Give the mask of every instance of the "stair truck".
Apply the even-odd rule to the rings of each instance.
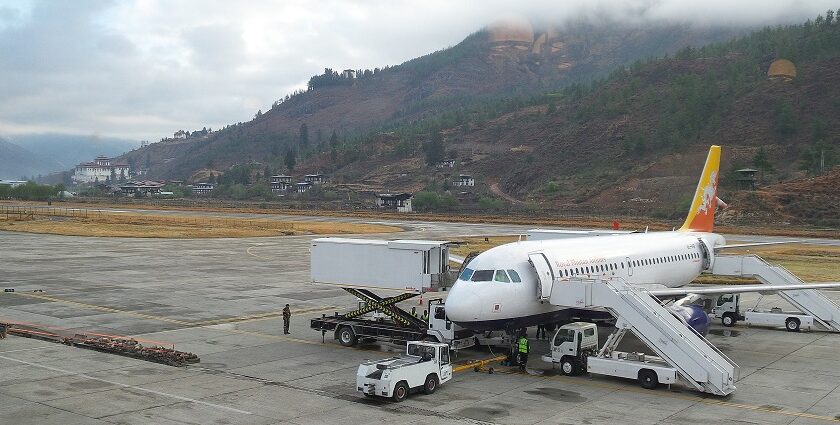
[[[412,341],[407,343],[405,355],[381,360],[366,361],[358,367],[356,377],[356,389],[367,397],[386,397],[398,402],[402,401],[412,392],[422,391],[428,394],[434,393],[439,386],[452,379],[453,370],[449,354],[449,348],[448,344],[417,341]]]
[[[677,382],[678,371],[661,358],[644,354],[618,351],[614,349],[624,335],[625,330],[618,330],[608,338],[603,347],[599,351],[598,344],[598,330],[596,324],[585,322],[573,322],[559,328],[550,342],[550,354],[542,356],[542,360],[555,365],[559,363],[561,372],[568,376],[578,375],[584,372],[638,380],[643,388],[654,389],[661,384],[672,384]]]

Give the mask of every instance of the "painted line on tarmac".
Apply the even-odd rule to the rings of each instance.
[[[94,377],[83,373],[78,373],[67,370],[38,364],[1,355],[0,358],[7,360],[24,364],[34,367],[70,375],[87,379],[106,383],[124,388],[128,388],[148,393],[183,401],[202,405],[232,412],[248,415],[252,415],[254,413],[234,408],[190,398],[140,387]]]
[[[41,347],[30,348],[24,349],[20,349],[4,351],[0,351],[0,355],[1,354],[30,351],[39,350],[50,348],[52,347],[48,346],[43,346]]]
[[[282,311],[277,312],[271,312],[220,319],[214,319],[192,322],[193,326],[207,326],[231,323],[248,323],[258,321],[275,319],[276,318],[282,317]],[[338,307],[332,306],[326,307],[317,307],[309,309],[292,310],[292,315],[318,313],[338,310]]]
[[[160,316],[152,315],[130,311],[121,310],[112,308],[90,304],[69,300],[43,295],[17,292],[13,292],[13,294],[26,297],[67,304],[109,313],[117,313],[129,315],[142,318],[161,321],[186,326],[191,326],[191,322],[183,321]]]
[[[273,260],[273,258],[261,256],[250,251],[253,250],[251,249],[262,247],[262,245],[253,245],[246,249],[247,254],[263,260]]]
[[[607,389],[617,391],[622,391],[673,398],[704,404],[721,406],[767,413],[833,422],[840,422],[840,418],[831,416],[818,415],[809,413],[764,406],[736,403],[718,399],[710,398],[704,395],[699,398],[668,392],[654,391],[640,388],[635,385],[626,385],[594,382],[590,380],[585,380],[573,377],[561,376],[555,376],[533,375],[528,374],[522,376],[532,376],[536,378],[557,380],[597,388]],[[500,370],[496,369],[495,373],[499,374],[518,375],[523,374],[513,370]]]

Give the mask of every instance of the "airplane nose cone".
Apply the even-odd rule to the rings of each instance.
[[[457,282],[450,291],[446,300],[446,312],[449,319],[454,322],[461,323],[479,320],[481,311],[481,301],[479,295],[471,288],[467,288],[462,282]]]

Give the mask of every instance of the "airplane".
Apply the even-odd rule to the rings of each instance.
[[[608,234],[598,231],[598,236],[512,242],[495,247],[479,254],[466,264],[450,290],[446,302],[447,317],[458,325],[478,331],[495,330],[513,330],[540,324],[565,323],[573,317],[585,317],[593,312],[556,306],[542,300],[539,295],[544,287],[550,291],[552,281],[578,277],[622,278],[629,284],[650,289],[651,295],[671,296],[688,295],[698,291],[684,287],[709,268],[715,254],[725,249],[774,244],[764,243],[727,245],[723,236],[713,233],[715,212],[719,205],[725,206],[717,196],[721,147],[713,144],[710,150],[688,214],[682,227],[676,231]],[[700,306],[675,303],[671,310],[701,334],[706,334],[710,323],[708,316]],[[702,289],[703,293],[759,292],[755,286],[742,288],[728,286]],[[803,286],[779,285],[761,285],[760,292],[798,289]],[[812,288],[835,287],[839,284],[808,285]]]

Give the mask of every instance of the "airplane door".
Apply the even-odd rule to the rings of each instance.
[[[628,272],[628,276],[632,276],[633,274],[633,268],[632,263],[629,257],[626,257],[626,260]]]
[[[539,299],[548,299],[550,296],[552,286],[554,279],[554,273],[546,256],[542,253],[529,254],[529,261],[536,271],[538,278],[537,290]]]

